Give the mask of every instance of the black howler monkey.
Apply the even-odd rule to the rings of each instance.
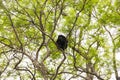
[[[56,43],[58,47],[59,48],[63,50],[65,50],[67,48],[67,44],[68,42],[65,36],[63,35],[59,35],[57,40]]]

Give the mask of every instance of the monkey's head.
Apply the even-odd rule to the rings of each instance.
[[[65,39],[67,38],[63,35],[59,35],[58,38],[59,39]]]

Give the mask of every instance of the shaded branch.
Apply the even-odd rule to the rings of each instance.
[[[69,32],[67,36],[68,38],[70,36],[73,30],[76,25],[76,23],[79,17],[79,14],[83,11],[87,0],[83,0],[84,2],[82,7],[80,11],[79,9],[79,11],[76,15],[75,19],[73,23],[73,25]]]
[[[116,60],[116,52],[115,54],[116,46],[114,40],[111,33],[110,32],[106,27],[107,26],[103,26],[108,33],[112,41],[113,47],[114,47],[113,50],[113,67],[115,72],[116,80],[118,77],[117,65]]]
[[[66,58],[65,53],[63,50],[62,51],[64,58],[63,59],[57,68],[56,71],[55,75],[53,76],[51,80],[55,80],[58,74],[60,68],[64,62]]]

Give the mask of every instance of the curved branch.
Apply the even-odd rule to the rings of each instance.
[[[56,72],[52,79],[50,80],[55,80],[58,74],[60,68],[64,62],[66,58],[64,51],[62,51],[64,57],[60,64],[59,65],[56,70]]]
[[[106,27],[107,26],[103,26],[108,33],[112,41],[113,47],[114,47],[112,53],[113,51],[113,67],[115,72],[116,80],[117,80],[118,76],[117,66],[116,61],[116,56],[115,52],[116,46],[114,40],[114,38],[113,38],[111,33],[110,32]]]
[[[79,14],[83,11],[87,0],[84,0],[84,3],[81,9],[82,10],[78,10],[80,11],[76,14],[76,17],[73,23],[73,25],[70,31],[67,36],[68,37],[71,35],[72,31],[76,25],[77,19],[78,21]]]

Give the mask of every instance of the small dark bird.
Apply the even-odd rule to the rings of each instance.
[[[63,35],[59,35],[57,40],[56,43],[58,47],[59,48],[63,50],[65,50],[67,48],[67,44],[68,42],[65,36]]]

